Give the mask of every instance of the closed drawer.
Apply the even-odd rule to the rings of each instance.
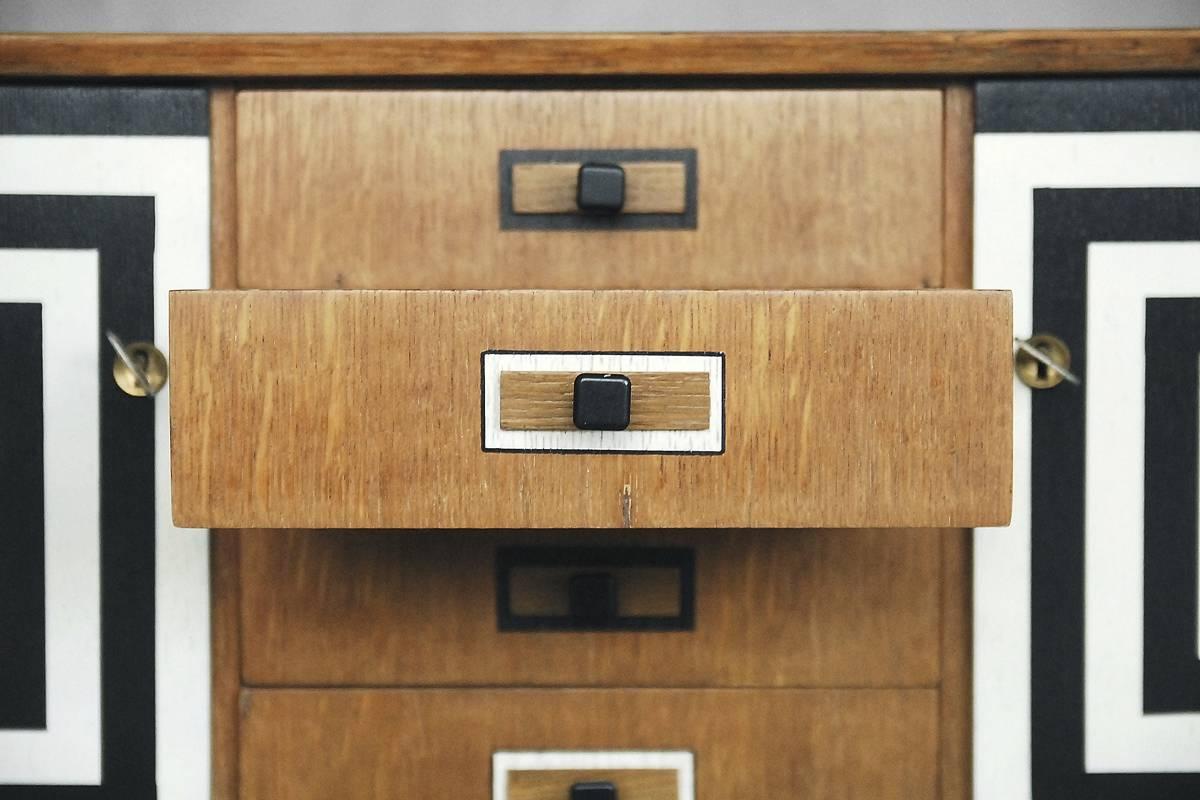
[[[172,467],[175,521],[184,526],[328,528],[675,527],[908,527],[996,525],[1008,520],[1011,486],[1011,297],[1005,292],[921,292],[184,292],[171,295]],[[508,447],[489,439],[507,396],[500,370],[489,372],[488,355],[517,352],[663,357],[649,368],[667,369],[682,352],[709,364],[704,398],[711,412],[700,432],[667,430],[663,439],[621,438],[643,444],[608,448],[612,431],[572,431],[566,440],[585,443],[564,453],[558,436],[550,444]]]
[[[509,91],[244,91],[237,100],[238,280],[245,288],[278,288],[285,264],[287,285],[296,288],[746,288],[938,286],[942,279],[942,93],[937,90]],[[513,176],[511,159],[576,164],[590,154],[628,169],[628,223],[529,224],[529,214],[513,221],[511,211],[546,212],[571,201],[575,193],[552,174]],[[673,210],[680,201],[692,208],[682,221],[642,225],[644,210]],[[681,163],[691,172],[686,199],[676,189]],[[508,191],[514,188],[528,198],[510,209]],[[658,205],[645,206],[647,193],[658,196]]]
[[[933,690],[477,690],[248,690],[243,695],[240,743],[241,797],[273,800],[443,797],[482,800],[492,798],[492,756],[499,751],[574,750],[619,750],[688,751],[694,755],[696,798],[865,798],[899,800],[937,797],[937,692]]]
[[[301,531],[246,531],[241,541],[242,677],[247,684],[265,686],[478,686],[913,687],[938,685],[940,673],[939,610],[942,530],[734,531],[604,533],[348,533]],[[674,629],[502,629],[498,599],[499,557],[517,548],[552,554],[584,554],[630,548],[635,553],[671,548],[692,555],[692,614],[688,624]],[[636,581],[620,571],[586,559],[575,562],[579,573],[613,573],[620,605],[635,613],[668,594],[676,580],[665,571]],[[540,585],[551,604],[568,591],[549,569],[550,581]],[[514,595],[509,605],[528,607],[529,601]],[[512,586],[512,595],[531,588]]]

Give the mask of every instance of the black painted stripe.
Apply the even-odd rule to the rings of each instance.
[[[976,131],[982,133],[1035,132],[1180,131],[1200,131],[1200,78],[1187,77],[1147,78],[989,80],[979,82],[976,87]]]
[[[44,536],[44,478],[42,310],[38,303],[0,303],[0,364],[4,365],[0,388],[0,508],[4,517],[0,546],[0,677],[0,729],[45,729],[46,707]]]
[[[0,798],[47,800],[69,797],[94,799],[151,800],[155,795],[155,560],[154,403],[122,394],[111,378],[112,358],[105,346],[98,357],[100,419],[102,739],[103,787],[48,787],[0,786]],[[100,255],[100,324],[95,334],[99,343],[104,329],[112,329],[127,340],[153,338],[153,266],[155,213],[153,197],[103,197],[0,195],[0,248],[97,249]]]
[[[1145,482],[1144,647],[1144,707],[1146,712],[1200,711],[1200,659],[1197,655],[1197,521],[1200,415],[1200,298],[1149,298],[1146,302]]]
[[[163,88],[0,86],[0,134],[35,135],[120,135],[207,136],[209,131],[208,91],[203,89]]]
[[[1086,798],[1090,800],[1177,800],[1184,797],[1200,797],[1200,774],[1087,774],[1084,762],[1084,534],[1085,390],[1062,383],[1057,389],[1032,393],[1031,544],[1031,688],[1032,786],[1035,800]],[[1042,189],[1034,191],[1033,329],[1055,332],[1072,347],[1072,366],[1087,382],[1087,244],[1094,241],[1165,241],[1200,238],[1200,189]]]

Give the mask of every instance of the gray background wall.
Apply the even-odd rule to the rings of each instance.
[[[881,30],[922,29],[1168,27],[1200,26],[1200,0],[909,0],[841,0],[569,0],[269,0],[0,0],[0,30],[20,31],[253,32],[454,31]]]

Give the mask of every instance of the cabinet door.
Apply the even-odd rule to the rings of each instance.
[[[975,749],[977,798],[1082,797],[1099,798],[1200,796],[1200,663],[1197,659],[1197,374],[1200,346],[1200,80],[1138,79],[985,82],[979,85],[976,145],[976,284],[1014,287],[1016,334],[1050,333],[1065,341],[1082,384],[1038,390],[1015,386],[1016,479],[1012,528],[977,531],[975,598]]]
[[[114,355],[103,334],[167,345],[167,291],[208,286],[209,185],[208,104],[205,90],[0,87],[0,360],[5,372],[0,398],[0,796],[41,797],[207,799],[209,783],[208,553],[206,532],[176,530],[170,520],[167,411],[169,389],[152,398],[127,396],[113,381]]]

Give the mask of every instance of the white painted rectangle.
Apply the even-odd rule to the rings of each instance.
[[[0,301],[41,303],[43,318],[43,390],[45,493],[44,497],[46,690],[46,728],[42,730],[0,730],[0,784],[98,785],[101,781],[100,473],[99,361],[99,256],[96,250],[0,249]]]
[[[483,445],[484,450],[511,451],[720,454],[724,449],[724,355],[719,353],[607,353],[494,351],[483,353],[482,360]],[[500,373],[509,371],[522,372],[619,373],[630,376],[636,390],[636,373],[644,372],[708,373],[710,383],[710,414],[708,429],[687,431],[631,430],[618,431],[574,430],[555,431],[503,430],[500,425]]]
[[[694,775],[694,755],[687,751],[500,751],[493,754],[493,785],[492,800],[507,800],[508,775],[513,771],[597,770],[675,770],[677,777],[677,800],[695,800]]]

